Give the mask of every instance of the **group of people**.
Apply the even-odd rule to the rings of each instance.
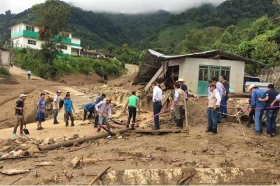
[[[70,97],[70,92],[67,92],[66,97],[65,95],[64,100],[60,100],[60,97],[63,91],[57,90],[55,97],[54,95],[53,106],[53,120],[54,118],[53,124],[59,124],[58,120],[57,119],[58,113],[64,106],[64,117],[65,125],[69,127],[69,117],[71,120],[71,126],[74,126],[74,117],[73,113],[75,113],[75,108],[74,110],[73,102]],[[18,101],[16,102],[15,109],[16,122],[14,127],[13,134],[14,137],[17,138],[17,128],[20,127],[20,135],[25,137],[25,133],[23,132],[24,120],[24,103],[26,99],[27,95],[23,94],[21,94]],[[37,103],[36,117],[37,123],[37,130],[43,130],[42,124],[45,120],[45,113],[47,108],[46,106],[45,97],[45,93],[40,93],[40,95],[39,99]]]
[[[252,121],[252,117],[254,116],[255,124],[255,133],[259,135],[263,133],[262,122],[264,111],[266,112],[266,123],[267,129],[266,134],[268,137],[272,137],[276,135],[276,120],[279,109],[279,107],[280,95],[278,91],[276,91],[273,84],[269,84],[268,86],[268,90],[266,92],[253,84],[254,85],[250,85],[248,89],[251,93],[249,101],[250,106],[249,110],[251,114],[249,115],[251,116],[247,125],[247,127],[250,127]]]

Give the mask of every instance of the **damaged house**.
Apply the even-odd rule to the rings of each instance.
[[[133,84],[146,84],[145,91],[149,89],[152,82],[157,81],[161,83],[164,83],[166,88],[172,88],[178,78],[183,78],[189,90],[190,90],[194,93],[202,96],[207,94],[208,84],[208,80],[214,77],[219,77],[222,75],[226,76],[232,90],[236,93],[243,93],[243,87],[245,64],[265,65],[261,63],[244,57],[219,50],[208,51],[181,55],[165,55],[153,50],[148,50],[146,54],[144,62],[137,76],[134,80]]]

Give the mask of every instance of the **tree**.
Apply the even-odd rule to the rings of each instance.
[[[108,52],[111,53],[112,53],[115,48],[115,46],[114,45],[110,43],[107,48]]]
[[[61,49],[62,49],[63,45],[62,40],[66,36],[62,33],[68,30],[68,26],[67,22],[70,17],[70,8],[66,6],[57,0],[46,0],[44,4],[40,5],[34,5],[32,8],[32,12],[31,16],[34,20],[33,25],[40,27],[39,33],[39,39],[43,41],[42,46],[42,53],[46,60],[49,65],[51,65],[58,54],[62,53]]]

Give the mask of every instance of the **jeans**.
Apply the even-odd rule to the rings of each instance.
[[[53,115],[54,119],[54,122],[57,122],[58,110],[59,109],[54,109],[53,111],[54,117]]]
[[[210,109],[209,108],[207,112],[208,122],[208,131],[213,133],[217,133],[217,110],[215,110],[211,108]]]
[[[94,128],[96,128],[98,126],[99,116],[96,111],[94,111],[95,117]]]
[[[276,120],[278,112],[278,110],[266,110],[267,126],[267,134],[272,134],[272,133],[276,134]]]
[[[160,112],[162,108],[162,102],[160,101],[156,102],[154,102],[153,105],[154,119],[155,127],[153,128],[158,129],[160,128],[159,118],[159,115],[157,115],[159,112],[160,114]],[[156,114],[157,116],[155,116]]]
[[[136,110],[137,112],[136,107],[128,107],[129,112],[128,123],[127,124],[129,125],[132,117],[132,123],[134,126],[136,119]]]
[[[20,134],[23,134],[23,130],[24,120],[24,116],[22,115],[16,115],[16,123],[15,124],[13,133],[16,133],[17,131],[18,125],[20,128]]]
[[[255,112],[255,132],[258,133],[262,133],[262,117],[264,112],[263,108],[262,110],[258,109],[256,109]]]
[[[92,115],[93,111],[84,109],[84,116],[83,120],[86,120],[87,116],[88,111],[89,113],[88,119],[92,118]]]
[[[223,96],[221,100],[220,112],[221,112],[224,117],[227,117],[228,114],[227,109],[227,105],[228,97],[227,96]]]
[[[106,124],[108,130],[110,130],[110,126],[109,123],[108,118],[102,115],[99,115],[98,119],[99,117],[98,123],[99,125],[97,127],[97,131],[98,133],[101,129],[101,126],[104,124]]]

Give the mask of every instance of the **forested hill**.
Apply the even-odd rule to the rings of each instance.
[[[232,25],[236,25],[241,28],[247,28],[258,18],[264,15],[269,17],[273,17],[279,14],[278,8],[273,4],[273,0],[228,0],[216,7],[210,4],[205,4],[197,8],[193,8],[179,14],[171,14],[165,11],[159,11],[148,14],[119,14],[97,13],[86,11],[76,7],[71,7],[70,29],[76,36],[82,38],[82,46],[88,46],[92,49],[106,49],[111,44],[117,46],[121,46],[126,42],[130,48],[138,49],[157,48],[165,49],[169,53],[174,52],[175,46],[181,42],[192,29],[203,28],[210,26],[215,26],[223,28]],[[10,37],[10,32],[8,28],[13,25],[22,22],[31,22],[30,18],[31,8],[18,14],[13,14],[9,11],[4,14],[0,14],[0,42],[8,41]]]

